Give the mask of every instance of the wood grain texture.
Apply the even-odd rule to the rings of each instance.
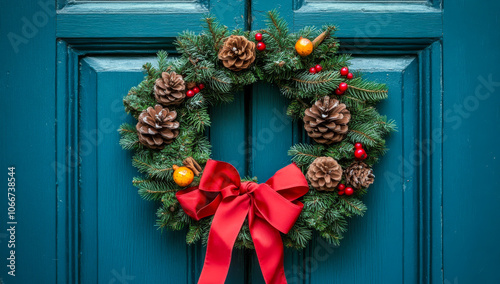
[[[316,238],[310,248],[299,258],[287,253],[287,271],[291,283],[331,283],[342,282],[365,283],[418,283],[431,277],[442,279],[439,270],[442,266],[439,257],[429,260],[434,256],[427,250],[431,245],[441,244],[441,213],[439,204],[434,204],[432,217],[423,213],[430,208],[428,193],[423,193],[424,184],[429,181],[429,176],[420,173],[420,164],[408,161],[411,155],[418,154],[417,145],[427,128],[420,126],[419,119],[431,113],[436,118],[432,123],[439,122],[439,104],[431,108],[426,98],[436,96],[435,101],[440,102],[440,85],[425,86],[427,74],[434,73],[440,79],[439,58],[429,59],[419,55],[421,50],[426,50],[441,34],[441,10],[419,4],[388,4],[372,3],[354,4],[324,1],[291,2],[287,1],[271,2],[258,0],[251,3],[255,15],[252,28],[262,28],[265,11],[278,8],[285,19],[293,23],[292,30],[296,31],[307,25],[320,26],[333,21],[340,26],[339,35],[343,49],[357,54],[353,67],[369,73],[369,78],[386,83],[391,91],[390,99],[381,105],[381,112],[396,120],[402,129],[389,140],[391,151],[375,169],[378,179],[373,192],[377,193],[366,197],[369,210],[366,217],[351,220],[349,230],[340,248],[334,248]],[[263,283],[256,260],[252,270],[257,270],[252,283]],[[432,199],[439,202],[441,187],[435,186],[438,198]],[[374,59],[362,58],[366,54],[380,56]],[[412,54],[410,58],[393,56],[398,54]],[[430,277],[431,267],[439,269]],[[440,164],[436,164],[435,172],[439,175]],[[432,236],[428,229],[431,225],[435,229]],[[424,68],[423,64],[432,64],[433,68]],[[435,223],[430,220],[433,216],[437,218]],[[439,151],[435,159],[439,161]]]
[[[275,86],[268,85],[263,83],[253,84],[250,103],[251,105],[250,151],[251,155],[250,164],[250,176],[254,176],[258,178],[259,183],[263,183],[272,176],[275,172],[291,163],[290,158],[287,154],[287,152],[294,142],[297,142],[297,124],[293,122],[291,118],[286,115],[286,109],[290,101],[281,95],[279,89]],[[251,283],[264,283],[259,263],[255,252],[251,251],[252,260],[250,264],[250,278]],[[286,263],[290,265],[289,270],[293,267],[301,267],[302,253],[292,250],[288,250],[286,256]],[[295,271],[287,271],[289,273],[295,273]]]
[[[56,88],[55,83],[56,56],[55,27],[55,19],[41,9],[37,1],[19,1],[15,3],[1,2],[0,33],[0,97],[2,101],[0,108],[0,160],[1,177],[0,228],[0,278],[5,283],[29,283],[36,279],[43,279],[50,283],[56,283],[56,207],[58,202],[56,198],[56,175],[65,169],[56,163],[56,135],[55,118],[56,114],[55,97]],[[7,231],[7,209],[8,205],[7,194],[7,169],[11,166],[16,166],[16,222],[16,272],[14,277],[7,274],[7,268],[9,253],[8,243],[10,236]],[[33,23],[32,18],[38,12],[45,20],[33,30],[23,33],[24,20]],[[27,77],[31,86],[36,86],[36,91],[26,86]],[[55,13],[54,8],[49,6],[47,12]],[[16,40],[10,41],[15,36]]]
[[[163,234],[154,229],[155,213],[157,204],[140,199],[130,181],[137,173],[130,164],[131,153],[124,155],[117,143],[118,134],[114,131],[122,120],[133,123],[133,119],[125,114],[121,103],[122,97],[130,87],[137,84],[143,77],[141,67],[145,61],[154,62],[155,58],[133,57],[86,57],[82,63],[80,85],[81,108],[80,133],[93,133],[97,130],[98,137],[91,136],[90,141],[81,135],[80,143],[85,146],[80,155],[82,159],[80,207],[81,252],[80,271],[82,283],[104,282],[117,271],[121,273],[121,269],[145,283],[157,283],[168,276],[175,283],[183,282],[190,283],[197,279],[203,264],[205,248],[199,245],[188,248],[185,242],[185,232],[167,232]],[[246,167],[245,142],[246,136],[244,102],[244,94],[236,94],[234,102],[223,107],[216,107],[211,110],[213,127],[209,131],[213,146],[213,158],[232,162],[244,176]],[[243,283],[245,275],[245,251],[235,250],[227,283]],[[150,259],[139,266],[132,265],[136,259]],[[131,211],[124,203],[133,207],[139,209]],[[140,223],[140,228],[131,225],[135,222]],[[241,141],[242,145],[235,146],[235,141]],[[179,263],[184,263],[182,271],[179,268]],[[114,160],[119,165],[128,165],[116,167]],[[103,178],[111,175],[117,178]],[[163,269],[170,266],[173,270]],[[142,271],[149,271],[146,276]],[[140,230],[139,234],[133,230]],[[141,244],[132,245],[136,242]]]
[[[245,95],[242,91],[234,94],[235,100],[231,103],[212,107],[210,110],[212,125],[209,129],[209,135],[212,148],[212,158],[231,163],[238,171],[242,177],[247,176],[248,171],[247,148],[247,128],[248,118],[245,112]],[[226,283],[231,284],[245,283],[246,258],[245,255],[245,250],[235,249],[232,255],[231,264]],[[197,278],[201,272],[206,251],[206,247],[198,246],[200,252],[198,260],[198,269],[195,273]]]
[[[204,1],[194,1],[186,3],[167,2],[145,3],[104,2],[94,3],[72,3],[61,8],[57,14],[57,36],[64,38],[146,38],[176,37],[180,33],[187,30],[195,32],[200,32],[202,28],[202,18],[210,12],[219,18],[222,23],[233,28],[244,28],[246,23],[245,17],[246,11],[246,3],[242,0],[237,0],[230,5],[220,1],[213,1],[209,3]]]
[[[414,140],[419,130],[413,126],[418,120],[418,65],[415,57],[391,58],[359,59],[353,60],[352,69],[361,71],[370,79],[387,84],[390,90],[389,99],[380,104],[379,111],[383,114],[396,120],[399,131],[387,140],[390,151],[375,167],[376,183],[370,187],[369,193],[363,198],[369,210],[363,218],[354,218],[349,220],[349,229],[339,248],[327,246],[321,239],[315,238],[315,245],[319,250],[311,255],[309,265],[310,276],[306,283],[319,283],[328,279],[334,283],[339,282],[362,283],[417,283],[418,275],[417,265],[418,261],[418,206],[416,172],[405,172],[404,165],[408,156],[416,147]]]
[[[81,169],[80,197],[79,201],[81,241],[80,245],[81,263],[81,283],[107,283],[116,279],[116,274],[122,275],[123,271],[139,283],[160,283],[164,279],[170,279],[171,283],[187,283],[189,261],[185,239],[185,232],[158,231],[155,226],[157,203],[143,200],[138,196],[136,188],[132,186],[131,179],[139,174],[131,165],[132,152],[124,152],[118,144],[119,134],[116,130],[123,121],[134,123],[134,119],[123,111],[122,100],[130,87],[139,83],[143,76],[141,68],[142,64],[130,65],[138,60],[126,58],[96,58],[83,59],[81,71],[80,96],[81,115],[80,120],[80,147]]]
[[[419,4],[370,3],[366,3],[360,4],[356,3],[320,2],[312,2],[304,5],[294,13],[294,29],[297,30],[304,26],[312,25],[319,26],[329,23],[333,20],[340,30],[336,33],[338,37],[361,38],[438,38],[442,36],[442,10]]]
[[[500,23],[498,12],[500,8],[500,1],[483,1],[479,2],[460,1],[447,3],[444,19],[443,57],[445,99],[443,107],[444,111],[444,137],[443,150],[445,166],[443,174],[444,202],[444,261],[445,283],[469,283],[473,282],[492,283],[499,283],[500,248],[498,241],[500,234],[499,218],[500,182],[497,177],[500,171],[499,150],[496,146],[499,141],[500,125],[497,123],[500,117],[500,59],[498,52],[500,41],[497,30]],[[463,21],[463,15],[475,20],[468,23]]]

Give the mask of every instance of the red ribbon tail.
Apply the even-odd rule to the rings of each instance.
[[[212,222],[208,240],[207,249],[204,266],[199,279],[198,284],[220,284],[225,282],[231,261],[232,250],[237,237],[248,213],[250,205],[250,197],[246,194],[232,198],[227,198],[222,201],[219,206]]]
[[[250,230],[253,241],[262,273],[267,284],[287,284],[284,269],[284,250],[280,232],[263,219],[254,216],[250,222]],[[253,216],[251,213],[249,216]]]

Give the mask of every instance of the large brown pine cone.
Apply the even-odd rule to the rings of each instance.
[[[223,46],[219,52],[218,57],[222,62],[225,67],[231,70],[236,71],[240,71],[246,69],[254,62],[255,58],[255,43],[250,41],[243,36],[232,35],[226,39]]]
[[[152,149],[163,149],[165,145],[172,143],[179,133],[179,122],[175,121],[177,115],[176,111],[171,111],[167,108],[163,108],[160,104],[153,107],[149,107],[140,114],[136,126],[140,143]]]
[[[345,171],[346,184],[349,185],[355,189],[368,188],[374,181],[375,177],[371,168],[366,164],[360,161],[356,161],[349,166]]]
[[[336,187],[341,180],[342,176],[342,169],[335,159],[328,157],[317,157],[311,164],[308,169],[307,176],[312,186],[316,189],[320,191],[334,191]]]
[[[314,139],[317,142],[323,144],[329,144],[342,141],[345,137],[348,130],[347,124],[350,121],[351,115],[345,104],[339,102],[338,100],[325,96],[316,102],[312,107],[305,110],[305,115],[303,120],[305,129],[310,137]]]
[[[186,95],[185,90],[185,83],[182,76],[173,72],[162,72],[161,77],[156,80],[154,88],[154,94],[157,102],[164,106],[175,105],[179,105],[184,99]]]

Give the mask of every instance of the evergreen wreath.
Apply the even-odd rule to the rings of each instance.
[[[120,126],[121,146],[125,149],[135,151],[131,163],[145,176],[133,178],[133,182],[142,198],[159,202],[157,226],[177,230],[187,228],[186,243],[191,244],[201,240],[206,244],[213,216],[196,221],[189,217],[180,206],[175,194],[188,186],[197,185],[204,165],[211,157],[211,146],[205,134],[206,127],[210,127],[209,106],[227,103],[233,101],[233,94],[246,86],[261,80],[278,86],[282,94],[290,100],[287,114],[295,119],[303,120],[307,133],[315,142],[311,144],[295,144],[287,153],[307,177],[310,189],[301,201],[305,206],[290,233],[282,236],[286,247],[305,248],[314,230],[330,243],[338,245],[347,229],[347,220],[355,215],[363,215],[367,208],[361,199],[374,179],[371,168],[386,151],[384,136],[396,129],[395,122],[377,113],[376,104],[388,96],[385,85],[361,79],[361,74],[348,73],[350,55],[338,54],[339,43],[332,35],[336,28],[329,24],[319,30],[314,27],[306,27],[296,33],[290,33],[286,22],[274,11],[270,11],[267,20],[267,28],[250,32],[239,30],[230,31],[213,17],[204,18],[206,30],[202,35],[187,31],[179,35],[176,41],[176,47],[180,57],[168,60],[166,51],[158,51],[158,68],[147,62],[144,66],[146,76],[138,86],[132,88],[124,99],[125,110],[139,120],[137,125],[124,124]],[[234,247],[254,248],[247,224],[243,224]],[[174,180],[174,171],[183,164],[194,172],[194,180]],[[306,38],[316,38],[312,42]]]

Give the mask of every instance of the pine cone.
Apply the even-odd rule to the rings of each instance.
[[[189,90],[190,90],[197,86],[198,85],[194,82],[190,82],[186,83],[186,89]]]
[[[342,176],[342,169],[335,159],[328,157],[318,157],[311,164],[308,169],[307,176],[312,186],[316,189],[320,191],[334,191],[336,187],[341,180]]]
[[[374,181],[375,177],[371,168],[366,164],[360,161],[356,161],[347,168],[345,172],[346,183],[355,189],[368,188]]]
[[[179,105],[184,99],[186,95],[185,90],[185,83],[182,76],[173,72],[168,73],[166,72],[161,73],[161,77],[156,80],[154,88],[154,94],[157,102],[164,106],[175,105]]]
[[[328,144],[339,142],[344,139],[348,130],[347,124],[350,121],[351,115],[345,104],[339,102],[338,100],[330,98],[329,96],[326,96],[316,102],[312,107],[305,110],[305,115],[303,120],[305,129],[310,137],[314,139],[317,143]]]
[[[224,66],[229,69],[235,71],[240,71],[246,69],[254,62],[255,58],[255,43],[250,41],[243,36],[232,35],[226,39],[223,46],[219,52],[218,57],[222,61]]]
[[[149,107],[140,114],[136,126],[140,143],[152,149],[163,149],[165,145],[172,143],[179,133],[179,122],[175,121],[177,115],[176,111],[171,111],[167,108],[163,108],[160,104],[153,107]]]

